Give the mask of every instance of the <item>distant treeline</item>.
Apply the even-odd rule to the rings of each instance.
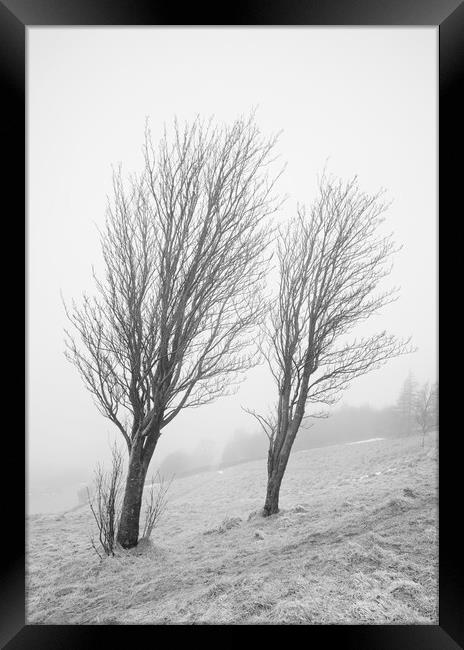
[[[378,409],[367,406],[358,407],[344,406],[333,411],[328,418],[307,419],[305,429],[301,428],[294,445],[294,451],[379,437],[395,437],[399,435],[398,411],[394,406]],[[159,470],[162,475],[170,475],[183,476],[205,470],[233,465],[247,461],[267,458],[268,440],[263,431],[247,432],[239,429],[227,440],[219,463],[205,443],[193,451],[178,450],[168,455],[160,465]]]
[[[367,406],[361,407],[346,406],[335,410],[328,418],[307,419],[305,428],[301,428],[295,441],[293,450],[300,450],[367,439],[377,437],[392,437],[397,435],[397,414],[395,408],[375,409]],[[224,450],[222,459],[223,463],[235,462],[239,460],[265,458],[267,454],[268,441],[264,433],[260,432],[252,433],[236,432],[226,445]]]

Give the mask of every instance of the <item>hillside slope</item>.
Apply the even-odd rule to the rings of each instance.
[[[281,493],[281,513],[268,519],[249,514],[263,506],[266,472],[264,461],[256,461],[214,472],[178,479],[171,486],[168,510],[150,542],[100,562],[88,541],[94,530],[86,507],[61,515],[37,515],[29,516],[27,534],[27,622],[52,624],[131,623],[438,623],[437,449],[431,438],[422,449],[418,437],[405,440],[384,440],[296,452],[291,457]]]

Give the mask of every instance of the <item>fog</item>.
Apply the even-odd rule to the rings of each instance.
[[[111,166],[121,162],[126,173],[139,170],[145,120],[148,115],[155,143],[175,115],[181,120],[202,116],[228,122],[256,107],[256,121],[265,134],[282,131],[277,149],[287,166],[278,189],[289,196],[277,219],[286,219],[294,212],[297,201],[310,204],[316,192],[317,177],[325,166],[336,175],[346,178],[358,173],[361,188],[371,193],[384,186],[392,203],[386,214],[386,226],[401,246],[388,284],[401,286],[400,298],[362,328],[361,334],[386,329],[399,336],[412,336],[416,353],[390,361],[385,367],[355,381],[343,397],[343,405],[381,409],[395,402],[405,377],[411,370],[419,383],[437,379],[437,28],[224,28],[218,29],[156,28],[29,28],[27,38],[28,57],[27,174],[28,315],[27,334],[28,384],[27,394],[28,414],[27,436],[29,491],[53,484],[62,489],[60,507],[72,506],[63,485],[74,495],[74,485],[87,480],[97,462],[107,457],[109,444],[118,437],[112,424],[100,415],[74,367],[65,360],[63,328],[67,325],[60,294],[68,300],[93,291],[91,268],[102,269],[97,227],[103,224],[107,196],[111,190]],[[227,445],[236,433],[254,434],[257,425],[240,407],[264,409],[275,401],[274,388],[266,365],[249,370],[237,393],[204,407],[183,411],[164,431],[151,464],[155,467],[174,451],[196,452],[210,462],[220,463]],[[30,504],[31,510],[47,506]]]

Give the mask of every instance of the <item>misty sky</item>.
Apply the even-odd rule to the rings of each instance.
[[[257,106],[256,119],[265,135],[282,130],[277,149],[288,166],[278,188],[290,196],[278,218],[288,218],[298,201],[309,205],[316,192],[317,176],[326,164],[331,173],[346,178],[358,173],[361,189],[373,192],[384,186],[393,202],[386,215],[388,228],[403,247],[396,257],[390,284],[401,286],[401,298],[363,328],[368,334],[385,328],[400,336],[412,336],[418,352],[389,362],[384,368],[355,381],[342,400],[345,404],[383,406],[394,402],[409,370],[421,381],[436,380],[437,369],[437,28],[114,28],[28,28],[28,432],[29,469],[33,473],[64,471],[78,467],[93,468],[115,436],[112,424],[100,415],[74,367],[63,356],[65,317],[59,291],[68,299],[93,290],[90,265],[102,266],[96,225],[102,225],[111,184],[111,165],[121,162],[126,172],[139,171],[145,119],[149,116],[154,142],[160,137],[164,122],[214,115],[218,121],[231,121]],[[191,449],[207,438],[219,449],[235,429],[256,430],[255,422],[241,410],[240,405],[261,409],[274,402],[274,389],[266,366],[250,371],[237,394],[200,409],[187,410],[164,430],[154,460],[179,447]]]

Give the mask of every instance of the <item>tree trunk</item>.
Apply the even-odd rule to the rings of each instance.
[[[263,515],[266,517],[275,514],[279,511],[279,496],[281,484],[285,471],[291,450],[296,435],[296,431],[291,426],[286,433],[282,446],[269,452],[268,465],[268,478],[265,505],[263,509]]]
[[[130,455],[124,496],[118,529],[117,540],[122,547],[127,549],[137,546],[139,535],[139,527],[144,485],[148,468],[156,443],[157,437],[155,441],[144,449],[141,442],[133,447]]]
[[[279,500],[280,488],[283,477],[283,471],[279,471],[279,467],[278,470],[268,474],[267,490],[265,503],[263,511],[263,515],[266,517],[275,514],[279,511]]]

